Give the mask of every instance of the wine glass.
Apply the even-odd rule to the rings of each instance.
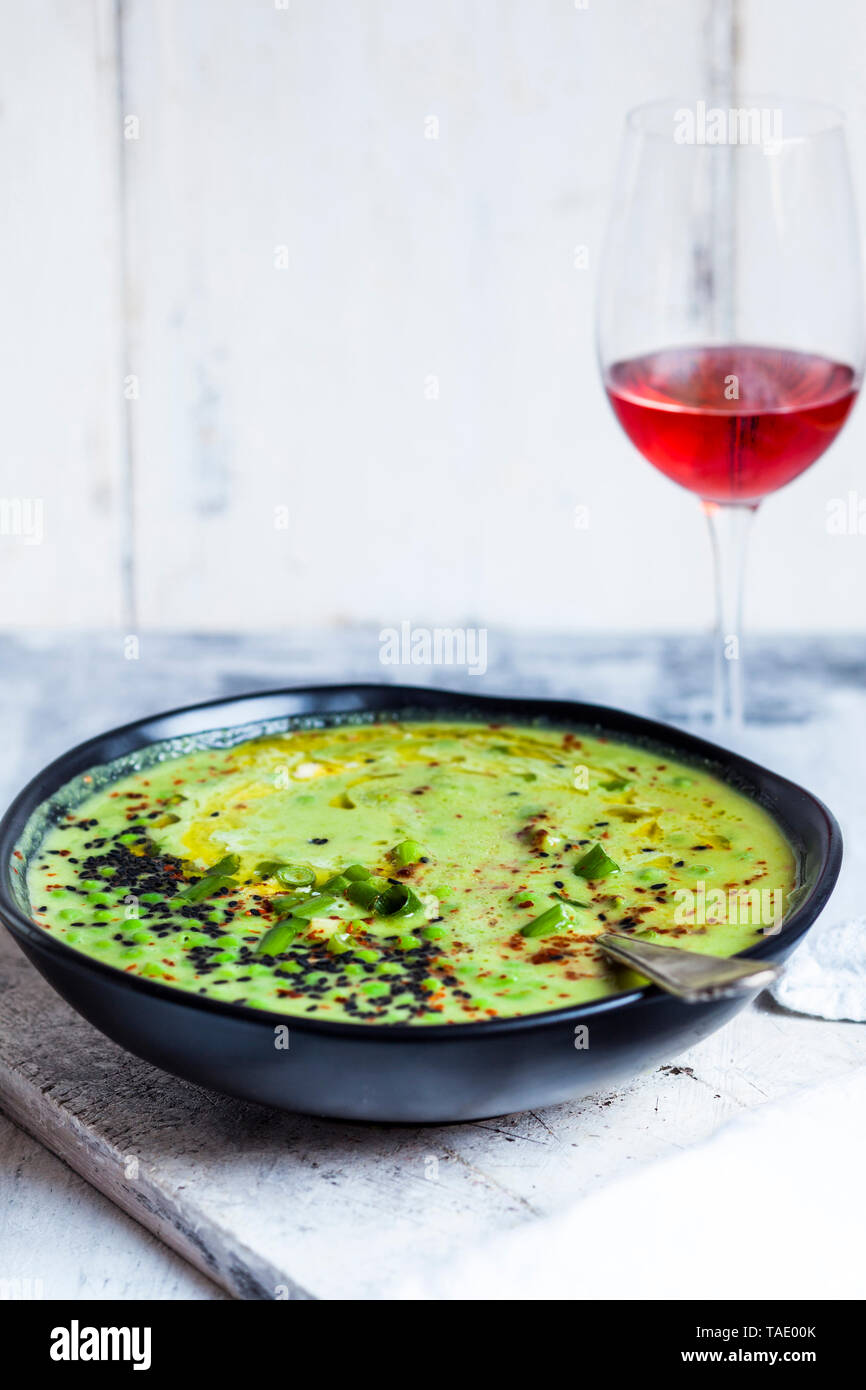
[[[608,398],[625,432],[650,464],[699,496],[710,526],[716,579],[715,724],[719,733],[736,733],[743,723],[740,642],[742,579],[749,522],[762,499],[800,474],[831,445],[850,412],[863,375],[864,337],[860,253],[842,115],[832,107],[801,101],[750,99],[734,111],[672,101],[652,103],[630,112],[602,272],[598,319],[599,356]]]

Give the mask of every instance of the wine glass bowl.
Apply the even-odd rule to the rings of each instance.
[[[859,382],[852,367],[809,353],[749,344],[670,348],[612,364],[605,374],[605,388],[621,426],[643,456],[664,474],[709,502],[756,505],[764,496],[790,482],[813,463],[830,445],[846,420],[856,396]]]
[[[742,716],[739,640],[744,547],[748,519],[764,497],[791,482],[823,454],[843,427],[859,390],[864,364],[864,323],[858,230],[841,112],[822,104],[753,97],[729,109],[698,102],[657,102],[630,112],[602,268],[598,314],[598,348],[605,390],[621,426],[642,455],[668,477],[699,496],[710,524],[716,568],[717,609],[715,714],[719,731],[736,731]]]

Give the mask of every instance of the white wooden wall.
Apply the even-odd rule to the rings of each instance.
[[[0,8],[0,303],[0,497],[44,500],[44,540],[0,534],[0,624],[265,629],[346,621],[514,623],[544,627],[695,628],[709,621],[710,565],[696,502],[642,463],[618,429],[603,397],[594,352],[594,285],[624,111],[651,96],[711,94],[739,32],[737,76],[749,87],[833,99],[852,110],[861,201],[866,216],[866,102],[862,78],[866,8],[857,0],[663,0],[249,0],[33,0]],[[826,534],[827,499],[862,489],[866,418],[861,408],[829,457],[767,506],[756,530],[749,615],[755,626],[866,627],[866,537]],[[577,505],[590,507],[589,530],[574,529]],[[575,268],[576,247],[588,248],[588,268]]]

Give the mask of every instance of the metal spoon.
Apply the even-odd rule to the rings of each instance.
[[[772,983],[781,972],[781,967],[771,963],[713,956],[639,940],[619,932],[605,931],[595,938],[595,942],[613,959],[636,970],[666,991],[687,1002],[700,1002],[757,992]]]

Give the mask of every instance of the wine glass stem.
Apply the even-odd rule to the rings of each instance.
[[[714,725],[718,735],[736,734],[743,726],[743,690],[741,641],[743,584],[748,536],[756,506],[737,504],[719,504],[705,500],[702,504],[708,522],[713,552],[716,596],[715,664],[714,687]]]

